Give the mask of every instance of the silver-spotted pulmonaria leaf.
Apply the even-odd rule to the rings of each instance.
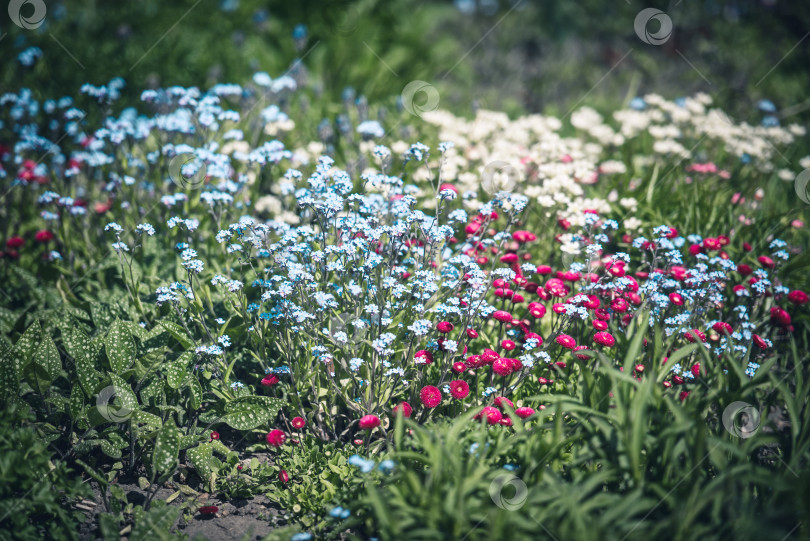
[[[17,379],[19,380],[22,370],[31,360],[35,350],[40,341],[42,333],[39,321],[37,321],[29,327],[18,340],[13,349],[13,367],[15,371]]]
[[[180,449],[187,449],[193,445],[200,442],[205,438],[201,435],[186,435],[180,437],[179,445],[180,443]]]
[[[102,451],[108,456],[112,458],[122,458],[122,451],[114,444],[107,440],[99,440],[99,445]]]
[[[161,473],[169,472],[175,469],[177,465],[180,446],[180,432],[172,421],[168,421],[158,432],[152,457],[152,469],[155,476]]]
[[[188,380],[188,384],[190,392],[190,406],[193,410],[197,410],[201,407],[203,395],[203,390],[201,385],[198,380],[195,376],[191,376]]]
[[[71,391],[69,403],[71,418],[75,421],[85,416],[85,395],[80,386],[74,385]]]
[[[13,311],[9,309],[4,307],[0,307],[0,333],[10,334],[17,320],[17,315]]]
[[[80,384],[87,395],[92,397],[98,384],[101,374],[95,369],[95,361],[97,351],[85,333],[80,329],[74,325],[62,326],[62,341],[66,351],[74,360],[78,379]]]
[[[187,450],[186,453],[186,459],[191,465],[203,480],[207,480],[212,472],[212,466],[213,450],[210,443],[203,443],[198,446]]]
[[[95,301],[90,301],[89,303],[91,316],[93,323],[96,328],[108,328],[112,323],[116,319],[111,306],[107,304]]]
[[[166,364],[167,378],[168,385],[173,389],[179,389],[189,375],[189,371],[188,368],[193,360],[194,356],[192,352],[188,351],[181,354],[179,358]]]
[[[162,426],[161,418],[156,415],[144,411],[135,411],[132,417],[132,421],[139,430],[139,435],[144,433],[153,432],[160,429]]]
[[[166,320],[162,320],[157,323],[168,331],[184,348],[191,348],[193,345],[193,341],[188,336],[184,328],[180,325],[171,321]]]
[[[141,401],[143,405],[155,405],[163,403],[163,395],[165,383],[162,379],[154,379],[153,381],[141,389],[140,394]]]
[[[283,401],[276,398],[260,396],[248,396],[232,401],[225,406],[226,414],[221,420],[237,430],[249,430],[257,427],[265,423],[276,416],[283,405]]]
[[[57,349],[51,337],[45,335],[35,349],[33,357],[34,362],[45,369],[52,381],[58,377],[62,369],[62,363]]]
[[[12,347],[0,345],[0,404],[9,397],[17,395],[19,387],[19,379],[15,370],[12,352]]]
[[[110,373],[109,375],[114,392],[115,401],[118,405],[106,404],[110,409],[115,409],[116,411],[112,412],[114,422],[121,422],[123,416],[128,419],[130,415],[138,409],[139,404],[136,396],[128,383],[119,376]],[[104,416],[102,410],[102,403],[97,403],[99,410]],[[100,398],[102,393],[98,393]],[[102,402],[101,398],[98,402]]]
[[[114,373],[121,374],[135,362],[136,348],[135,343],[129,328],[117,318],[108,331],[104,344],[111,367]]]

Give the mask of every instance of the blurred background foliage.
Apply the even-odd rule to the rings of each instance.
[[[447,0],[300,0],[293,2],[250,0],[61,0],[45,0],[48,9],[42,26],[28,31],[12,23],[6,10],[0,10],[0,86],[4,91],[26,86],[47,97],[74,95],[82,83],[105,84],[116,75],[126,79],[125,103],[134,103],[143,88],[172,85],[207,87],[219,82],[244,83],[257,70],[276,77],[289,70],[337,103],[347,86],[372,101],[393,100],[412,79],[424,80],[438,87],[441,107],[466,115],[478,107],[504,110],[512,114],[541,111],[563,116],[582,103],[604,109],[651,91],[672,98],[700,91],[711,93],[734,117],[759,122],[754,105],[760,98],[774,101],[781,121],[806,121],[810,116],[810,102],[805,91],[810,85],[810,3],[784,0],[617,1]],[[669,14],[675,30],[663,46],[647,45],[636,36],[633,24],[639,10],[653,6]],[[45,53],[32,67],[23,66],[16,57],[32,45]],[[24,17],[34,11],[30,2],[22,7]]]

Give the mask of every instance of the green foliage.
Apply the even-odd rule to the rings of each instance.
[[[75,501],[93,495],[89,489],[66,463],[58,459],[43,438],[36,425],[30,423],[34,420],[21,408],[13,405],[3,409],[0,418],[0,493],[0,538],[12,540],[37,540],[41,539],[68,540],[77,539],[77,525],[84,520],[84,516],[70,507]]]
[[[439,539],[447,536],[470,539],[529,539],[537,536],[561,539],[742,539],[783,538],[796,528],[810,502],[807,471],[799,465],[810,459],[810,426],[803,414],[810,406],[807,379],[810,372],[803,356],[794,347],[791,354],[777,361],[788,376],[782,382],[774,375],[746,381],[723,371],[729,359],[708,360],[707,387],[721,391],[689,396],[683,403],[673,400],[653,378],[633,379],[603,361],[587,386],[582,372],[576,394],[549,398],[554,405],[512,433],[472,421],[469,415],[424,426],[405,420],[397,425],[393,448],[384,456],[397,464],[391,476],[365,485],[365,497],[351,505],[354,518],[336,528],[358,529],[385,539]],[[722,425],[722,410],[734,400],[745,400],[764,412],[780,404],[797,421],[785,429],[765,419],[752,438],[740,438]],[[651,347],[646,353],[631,346],[627,362],[636,363],[656,354]],[[694,348],[684,348],[680,356],[699,355]]]

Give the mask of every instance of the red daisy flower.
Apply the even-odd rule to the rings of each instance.
[[[420,399],[423,405],[428,408],[433,408],[437,406],[441,403],[442,399],[441,391],[437,387],[428,385],[422,388],[420,392]]]
[[[470,392],[469,384],[465,381],[461,380],[455,380],[449,383],[450,391],[451,395],[456,399],[460,400],[468,396]]]
[[[504,323],[510,323],[512,320],[512,315],[508,312],[501,310],[493,312],[492,317],[497,320]]]
[[[393,414],[396,415],[401,411],[402,415],[407,418],[411,417],[412,409],[411,405],[407,402],[403,402],[393,408]]]
[[[495,360],[492,364],[492,368],[495,373],[500,376],[505,377],[511,374],[513,370],[513,365],[510,359],[500,358]]]
[[[803,291],[799,290],[795,290],[790,292],[787,296],[789,301],[796,305],[802,305],[807,303],[810,301],[810,297]]]
[[[761,349],[768,349],[768,345],[763,338],[758,335],[754,334],[753,337],[753,342]]]
[[[273,386],[280,382],[279,377],[274,374],[270,374],[266,376],[261,380],[261,385],[264,386]]]
[[[572,349],[576,347],[576,342],[574,338],[566,334],[562,334],[556,337],[555,342],[563,347],[568,349]]]
[[[499,423],[503,417],[501,412],[496,408],[491,406],[487,406],[473,418],[477,420],[486,417],[487,423],[493,425]]]
[[[696,342],[698,340],[701,342],[706,342],[706,335],[701,331],[697,329],[693,329],[686,332],[685,335],[686,340],[692,343]]]
[[[17,249],[21,247],[25,244],[25,239],[19,236],[13,236],[6,241],[6,247],[13,249]]]
[[[514,405],[511,400],[505,397],[496,397],[494,400],[494,404],[499,408],[503,409],[508,406],[510,409],[514,409]]]
[[[415,353],[414,357],[416,364],[421,364],[428,365],[432,363],[434,359],[432,353],[426,350],[420,350]]]
[[[515,410],[515,414],[520,418],[525,419],[535,414],[535,410],[530,407],[520,407]]]
[[[454,328],[454,325],[450,322],[446,321],[442,321],[437,324],[437,330],[442,333],[447,333],[451,332]]]
[[[285,443],[287,436],[282,430],[278,429],[273,429],[268,433],[266,438],[268,444],[274,447],[279,447]]]
[[[586,360],[590,359],[590,356],[585,354],[581,354],[575,353],[576,357],[580,360]],[[576,352],[578,351],[589,350],[588,346],[582,345],[579,346],[575,347],[573,351]]]
[[[306,424],[306,422],[304,418],[300,417],[294,417],[291,422],[292,426],[297,429],[299,429],[303,428]]]
[[[53,233],[47,230],[40,230],[35,235],[35,241],[42,243],[48,242],[54,238]]]
[[[380,425],[381,421],[379,417],[375,415],[370,414],[362,417],[359,422],[359,428],[366,430],[370,430],[375,428]]]
[[[610,333],[606,332],[597,332],[594,336],[594,341],[599,344],[606,347],[612,347],[615,343],[615,339]]]
[[[218,506],[210,505],[208,506],[203,506],[199,508],[199,510],[200,514],[205,515],[213,515],[217,514],[219,510]]]
[[[726,333],[730,335],[734,331],[731,325],[727,323],[718,321],[711,327],[720,334]]]
[[[286,483],[285,484],[289,482],[289,476],[286,470],[281,470],[279,473],[279,479],[282,483]]]

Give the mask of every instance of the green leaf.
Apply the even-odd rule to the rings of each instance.
[[[173,506],[166,506],[152,509],[138,520],[129,538],[132,541],[147,541],[176,539],[175,535],[170,532],[171,527],[178,518],[181,512],[180,508]]]
[[[184,328],[178,324],[168,320],[162,320],[157,323],[168,331],[175,339],[183,345],[183,347],[188,349],[193,346],[193,341],[188,336]]]
[[[0,401],[4,400],[9,397],[17,396],[19,387],[19,378],[14,367],[14,361],[12,357],[12,347],[0,346]]]
[[[95,360],[97,351],[85,333],[80,329],[73,325],[62,327],[62,341],[66,351],[75,360],[76,372],[80,385],[88,396],[93,396],[95,390],[98,385],[101,375],[95,368]]]
[[[33,359],[35,363],[43,368],[48,374],[51,381],[58,377],[62,369],[62,363],[57,349],[51,337],[46,335],[37,346],[34,352]]]
[[[15,325],[17,318],[16,314],[11,310],[4,307],[0,307],[0,332],[6,334],[10,334]]]
[[[167,376],[167,384],[173,389],[179,389],[188,376],[189,374],[188,367],[194,357],[193,352],[185,352],[176,360],[166,364]]]
[[[119,534],[120,521],[118,516],[108,513],[101,513],[99,516],[99,527],[102,535],[105,541],[120,541],[121,536]]]
[[[132,415],[132,420],[139,429],[143,432],[153,432],[160,429],[163,426],[160,417],[150,413],[138,410]]]
[[[227,413],[221,420],[236,430],[249,430],[257,427],[265,423],[276,416],[280,410],[283,404],[282,400],[276,398],[260,396],[248,396],[233,401],[227,404],[225,408]]]
[[[109,374],[111,385],[102,389],[97,396],[97,408],[100,415],[109,421],[119,423],[128,420],[131,416],[138,408],[138,402],[135,394],[127,383],[120,377],[114,374]]]
[[[104,344],[111,367],[114,373],[120,374],[132,365],[135,360],[136,348],[134,340],[127,326],[118,319],[116,319],[108,331]]]
[[[186,453],[186,459],[191,465],[203,480],[207,480],[212,472],[212,466],[211,462],[213,457],[213,450],[210,443],[203,443],[198,446],[187,450]]]
[[[204,438],[199,435],[184,435],[186,436],[181,436],[179,441],[180,449],[186,449],[199,442]]]
[[[41,394],[44,394],[50,386],[51,380],[50,376],[45,368],[35,363],[29,363],[24,369],[25,380],[31,385],[31,387]]]
[[[102,451],[108,456],[112,458],[121,458],[122,454],[121,450],[114,445],[110,441],[102,439],[103,440],[99,440],[99,445]]]
[[[85,403],[84,405],[85,395],[80,385],[74,385],[71,390],[69,406],[71,418],[75,421],[84,416]]]
[[[161,399],[165,386],[165,382],[161,379],[156,379],[141,389],[140,394],[141,400],[144,405],[151,404],[155,405],[163,402]]]
[[[180,446],[180,432],[172,421],[168,421],[158,432],[152,457],[152,467],[153,473],[156,477],[159,473],[169,472],[175,469],[177,465]]]
[[[203,396],[203,390],[201,385],[198,380],[195,376],[191,376],[188,380],[188,384],[190,391],[190,405],[193,410],[200,409]]]
[[[18,381],[22,373],[22,370],[31,360],[38,344],[42,333],[39,321],[37,321],[29,327],[18,340],[13,349],[12,355],[13,359],[13,365]]]
[[[89,303],[91,317],[94,325],[97,328],[109,328],[115,320],[115,316],[112,305],[95,301],[90,301]]]

